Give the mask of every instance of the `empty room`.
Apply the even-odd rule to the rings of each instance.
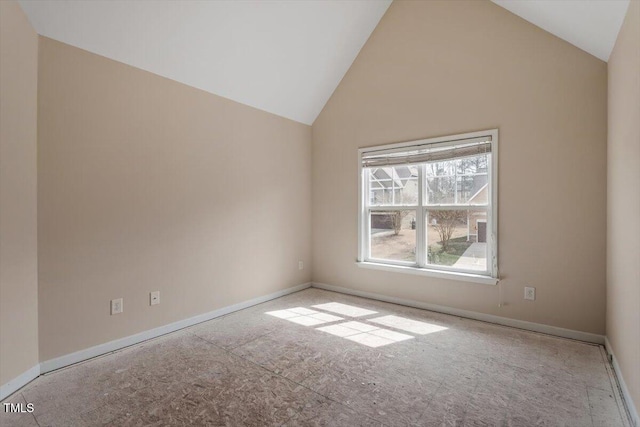
[[[511,426],[640,427],[640,0],[0,0],[0,426]]]

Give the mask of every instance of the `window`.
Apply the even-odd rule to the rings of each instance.
[[[360,175],[359,262],[363,266],[402,270],[414,273],[434,275],[495,284],[497,276],[497,130],[486,131],[359,149]]]

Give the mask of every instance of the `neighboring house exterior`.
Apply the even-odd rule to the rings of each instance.
[[[405,166],[385,167],[375,168],[370,171],[370,182],[369,186],[370,192],[370,201],[372,205],[390,204],[388,205],[408,204],[417,202],[418,190],[418,166],[410,165],[412,166]]]
[[[408,204],[417,202],[418,194],[418,169],[415,165],[408,166],[382,167],[370,170],[370,201],[372,205],[379,205],[386,204],[393,205]],[[390,212],[373,212],[371,216],[371,229],[386,230],[393,229],[396,221],[394,217],[398,213]],[[401,226],[402,229],[412,228],[412,223],[415,219],[415,215],[408,214],[400,216]]]
[[[375,205],[394,205],[409,204],[417,201],[418,191],[418,170],[416,165],[374,168],[370,172],[369,188],[370,192],[370,204]],[[466,178],[466,182],[459,182],[456,190],[462,199],[468,197],[466,202],[470,204],[486,204],[488,200],[488,185],[485,174]],[[487,242],[487,217],[486,212],[469,210],[467,216],[466,226],[467,230],[467,241],[474,242]],[[392,230],[397,220],[397,213],[393,212],[378,211],[371,214],[371,230]],[[402,229],[414,228],[415,214],[408,213],[400,217]]]
[[[481,243],[487,243],[487,216],[486,212],[478,211],[469,211],[467,215],[467,241],[473,241]],[[474,204],[483,204],[488,202],[488,184],[484,184],[476,193],[469,198],[469,203]]]

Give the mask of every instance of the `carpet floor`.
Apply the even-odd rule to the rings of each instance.
[[[603,347],[497,325],[311,288],[41,376],[8,398],[6,402],[34,404],[34,413],[0,413],[1,426],[86,426],[103,425],[126,426],[170,425],[287,426],[468,426],[628,426],[628,419]]]

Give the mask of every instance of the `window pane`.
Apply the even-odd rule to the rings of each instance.
[[[466,210],[428,210],[426,215],[427,245],[427,264],[445,266],[449,266],[463,270],[482,271],[487,271],[487,215],[485,211],[477,210]]]
[[[427,178],[427,199],[429,204],[455,204],[455,191],[456,179],[453,175],[452,177],[445,177]]]
[[[488,165],[488,154],[484,154],[478,156],[462,158],[457,160],[457,172],[459,175],[466,174],[471,174],[486,173]]]
[[[418,167],[414,165],[373,168],[369,168],[369,189],[370,187],[369,201],[370,205],[374,206],[389,205],[416,205],[418,201]]]
[[[371,258],[380,259],[415,262],[416,234],[416,210],[398,210],[396,211],[371,211],[370,216],[371,225],[370,238]]]
[[[490,153],[475,156],[430,163],[425,165],[427,204],[435,205],[440,204],[465,204],[488,205],[488,168]]]
[[[463,176],[457,176],[457,204],[487,205],[488,201],[488,187],[487,185],[488,181],[486,173],[485,175]]]
[[[449,161],[445,161],[428,163],[426,165],[426,177],[445,176],[454,176],[456,172],[456,164],[454,159]]]

